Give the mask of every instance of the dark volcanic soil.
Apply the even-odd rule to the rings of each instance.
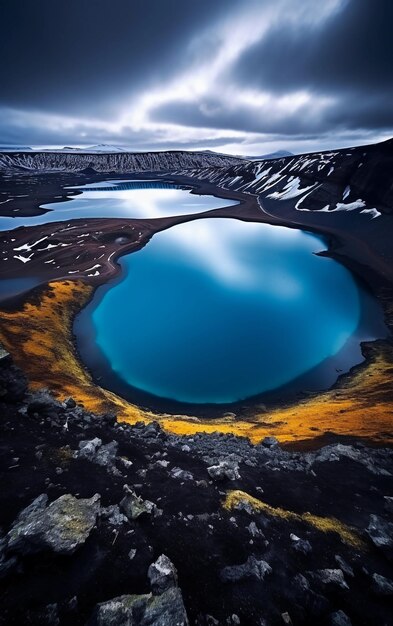
[[[6,357],[0,360],[1,428],[0,462],[1,466],[0,523],[2,531],[0,565],[1,585],[0,624],[58,624],[71,625],[86,624],[96,604],[126,594],[149,593],[148,567],[162,554],[167,555],[178,570],[178,580],[190,624],[292,625],[347,625],[380,626],[392,624],[393,592],[393,526],[390,521],[393,505],[393,451],[366,447],[360,442],[336,442],[313,452],[291,452],[280,448],[272,438],[255,447],[245,439],[221,435],[181,437],[165,434],[157,424],[128,426],[116,423],[111,416],[93,416],[71,402],[59,404],[46,393],[27,395],[23,376]],[[46,544],[42,536],[24,537],[13,545],[10,531],[18,514],[41,494],[48,494],[50,503],[67,493],[79,499],[100,495],[97,519],[73,553],[60,553],[59,542],[65,527],[70,528],[65,512],[48,531]],[[134,519],[124,516],[125,484],[159,509]],[[245,492],[271,507],[258,512],[246,503],[229,511],[222,507],[227,495],[234,490]],[[323,532],[327,517],[338,519],[359,543],[348,543],[337,521],[332,522],[336,531]],[[142,618],[131,623],[171,625],[168,621],[145,622]],[[251,556],[248,569],[223,569],[246,563]],[[308,511],[317,517],[317,526],[311,518],[300,516]],[[255,560],[264,566],[249,567]],[[79,533],[77,525],[67,532]],[[101,624],[124,623],[107,620]]]

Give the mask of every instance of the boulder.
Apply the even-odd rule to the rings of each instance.
[[[301,574],[297,574],[293,579],[291,585],[292,591],[298,605],[304,608],[308,616],[312,616],[319,619],[321,615],[325,614],[329,606],[329,602],[323,595],[316,593],[310,589],[309,581]]]
[[[96,454],[98,449],[102,444],[102,439],[96,437],[91,440],[86,440],[80,441],[79,446],[79,451],[77,454],[78,458],[84,458],[88,460],[92,461]]]
[[[372,514],[374,515],[370,515],[369,525],[366,530],[366,532],[375,546],[385,553],[391,555],[393,551],[393,523],[387,522],[379,516]]]
[[[146,439],[154,439],[159,438],[164,436],[164,433],[160,425],[157,421],[153,421],[145,425],[142,422],[142,431],[140,434],[140,436]]]
[[[77,458],[84,458],[105,468],[111,473],[118,475],[121,474],[114,465],[117,459],[118,443],[113,441],[103,445],[101,439],[96,437],[91,440],[84,440],[79,443],[79,450],[76,454]]]
[[[345,590],[348,590],[349,588],[344,578],[343,570],[339,569],[322,569],[311,572],[307,572],[309,578],[314,581],[320,586],[324,588],[333,588]]]
[[[379,596],[393,596],[393,580],[387,578],[381,575],[374,573],[372,576],[372,589],[375,594]]]
[[[88,626],[187,626],[189,624],[180,589],[173,586],[160,595],[144,594],[146,595],[123,595],[107,602],[101,603],[97,605],[92,616],[88,622]]]
[[[42,389],[33,395],[27,405],[27,411],[28,415],[33,416],[35,415],[54,418],[57,417],[64,412],[63,404],[55,399],[46,389]]]
[[[300,538],[296,535],[292,533],[290,535],[291,543],[291,547],[297,552],[301,553],[305,555],[310,553],[312,551],[312,547],[309,541]]]
[[[74,399],[71,397],[67,397],[63,402],[63,404],[64,408],[68,409],[72,409],[76,407],[76,403]]]
[[[152,590],[154,594],[160,594],[172,587],[177,586],[177,571],[175,567],[168,557],[163,554],[153,563],[149,567],[148,572],[148,576]]]
[[[89,499],[79,499],[69,494],[63,495],[47,506],[48,498],[47,494],[42,494],[20,513],[7,535],[7,549],[22,554],[29,554],[49,550],[59,554],[73,554],[80,546],[84,544],[95,524],[100,508],[100,497],[98,493]]]
[[[214,465],[207,468],[208,473],[213,480],[222,481],[226,479],[233,481],[234,480],[239,480],[241,477],[238,468],[238,463],[235,461],[223,460],[225,461],[220,461],[218,465]]]
[[[393,497],[391,496],[384,496],[384,508],[388,513],[393,514]]]
[[[343,572],[346,576],[353,578],[354,576],[354,572],[352,567],[339,555],[335,555],[335,560],[339,567]]]
[[[193,480],[194,478],[192,473],[188,471],[182,469],[178,467],[174,467],[170,472],[170,476],[179,480]],[[165,463],[165,461],[157,461],[157,463]]]
[[[233,582],[237,582],[249,578],[254,578],[263,581],[266,575],[272,574],[272,569],[266,561],[262,560],[258,560],[255,556],[251,555],[244,564],[224,567],[220,573],[220,577],[221,581],[226,583]]]
[[[120,508],[124,513],[129,520],[134,520],[138,518],[143,515],[145,516],[150,515],[155,513],[157,509],[156,505],[148,500],[144,500],[139,496],[131,489],[126,484],[124,487],[126,493],[125,497],[121,500],[120,504]]]
[[[264,538],[264,534],[263,533],[258,527],[255,522],[256,521],[252,521],[247,527],[247,529],[250,534],[253,538],[259,537]]]
[[[120,526],[126,522],[128,523],[128,518],[122,513],[121,513],[118,505],[111,505],[104,508],[102,506],[100,513],[100,518],[107,520],[109,524],[116,527]]]
[[[392,476],[387,467],[389,461],[388,457],[384,455],[382,450],[379,456],[375,456],[365,453],[363,448],[339,443],[326,446],[315,453],[310,453],[306,455],[312,465],[315,462],[323,463],[326,462],[337,462],[343,459],[348,459],[353,462],[358,463],[366,467],[368,471],[376,475]]]
[[[352,626],[352,623],[348,616],[341,610],[340,610],[333,613],[329,616],[329,626]]]
[[[262,441],[261,443],[263,447],[270,448],[277,447],[279,444],[278,440],[275,437],[271,436],[266,436]]]

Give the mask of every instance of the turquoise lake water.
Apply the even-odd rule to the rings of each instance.
[[[238,202],[232,200],[194,194],[190,194],[190,189],[186,189],[171,183],[162,181],[132,180],[123,181],[107,181],[76,187],[68,187],[70,191],[80,190],[80,195],[72,196],[67,200],[40,205],[48,211],[41,215],[30,217],[8,217],[0,216],[0,231],[12,229],[22,226],[30,226],[81,218],[155,218],[196,213],[237,204]]]
[[[231,403],[282,387],[324,363],[331,363],[324,381],[330,385],[337,379],[339,368],[347,368],[362,360],[359,345],[361,340],[376,338],[383,328],[382,317],[375,301],[362,290],[346,268],[333,260],[313,254],[325,248],[322,238],[296,230],[229,219],[207,218],[173,227],[155,235],[145,248],[121,259],[123,274],[120,280],[97,290],[93,302],[76,325],[80,329],[90,323],[95,337],[95,351],[88,347],[81,350],[85,360],[93,369],[99,353],[111,371],[124,385],[152,395],[185,403]],[[377,327],[359,330],[364,303],[374,308]]]

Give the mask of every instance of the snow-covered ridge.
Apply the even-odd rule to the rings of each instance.
[[[325,152],[320,152],[283,158],[246,162],[230,167],[207,167],[191,170],[179,170],[177,173],[208,181],[220,187],[256,195],[269,200],[294,202],[293,208],[300,211],[343,212],[357,213],[370,219],[380,217],[382,213],[393,213],[393,140],[382,143],[364,147]]]
[[[171,171],[180,168],[184,169],[210,167],[228,167],[245,162],[240,158],[210,153],[179,151],[135,153],[125,152],[108,153],[99,151],[90,153],[84,152],[43,151],[41,152],[0,152],[0,170],[20,170],[38,172],[63,171],[75,172],[90,168],[100,172],[118,172],[116,173]]]

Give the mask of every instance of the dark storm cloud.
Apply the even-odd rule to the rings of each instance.
[[[202,102],[196,103],[171,102],[152,111],[152,119],[158,121],[183,124],[190,127],[194,127],[241,131],[252,133],[284,134],[289,136],[312,132],[314,130],[320,131],[321,121],[318,115],[310,120],[310,116],[300,115],[298,111],[293,113],[285,112],[281,115],[274,111],[269,115],[261,107],[252,107],[245,105],[240,105],[235,108],[226,109],[220,100],[207,99]]]
[[[39,124],[22,125],[14,124],[12,118],[7,115],[8,111],[4,111],[0,115],[2,122],[0,129],[1,138],[0,145],[9,146],[17,145],[38,146],[42,145],[49,146],[69,146],[80,144],[80,137],[85,128],[84,124],[77,124],[70,129],[64,128],[56,128],[46,127],[43,131],[43,126]],[[178,139],[171,141],[165,134],[162,138],[157,132],[150,132],[145,129],[138,131],[129,127],[122,128],[121,135],[114,136],[113,132],[109,131],[104,128],[97,128],[93,127],[88,135],[88,145],[105,144],[113,144],[127,148],[131,147],[136,151],[189,148],[189,141],[186,137],[183,141]],[[199,140],[195,138],[191,147],[196,149],[203,148],[213,148],[219,146],[222,142],[222,138],[209,138],[203,137]],[[238,141],[238,137],[229,135],[226,139],[230,142]]]
[[[277,95],[294,90],[308,89],[315,94],[321,94],[335,98],[336,104],[324,119],[325,128],[331,128],[336,124],[352,128],[393,128],[393,40],[392,36],[393,4],[392,0],[352,0],[347,2],[342,11],[336,14],[316,28],[304,27],[287,23],[276,24],[262,41],[251,47],[244,53],[231,73],[231,79],[235,78],[240,86],[252,86],[269,90]]]
[[[287,20],[284,12],[260,41],[246,49],[234,66],[229,68],[223,79],[227,83],[235,83],[239,91],[243,89],[257,89],[270,94],[276,99],[303,91],[310,93],[315,98],[330,99],[331,104],[317,114],[318,103],[306,115],[302,107],[296,112],[283,112],[281,117],[273,105],[269,112],[241,105],[235,108],[207,99],[203,102],[188,103],[174,102],[156,108],[152,115],[157,121],[182,123],[192,126],[235,129],[263,133],[275,133],[280,132],[284,135],[293,135],[315,131],[323,133],[338,129],[393,129],[393,39],[391,31],[393,20],[393,0],[350,0],[343,4],[342,10],[335,12],[327,19],[318,24],[311,23],[303,24],[291,17]]]
[[[114,107],[124,94],[129,94],[162,80],[181,67],[186,60],[184,51],[191,37],[219,16],[240,4],[240,0],[201,0],[195,1],[157,0],[2,0],[0,7],[1,36],[0,41],[0,91],[2,104],[19,108],[78,113],[86,107],[91,113],[105,112],[112,101]]]
[[[330,91],[349,90],[360,91],[365,94],[386,89],[392,90],[393,84],[393,40],[392,35],[393,13],[393,2],[389,0],[347,0],[342,10],[334,14],[318,26],[304,25],[283,19],[275,23],[264,38],[245,52],[231,72],[231,78],[235,77],[239,84],[250,86],[255,85],[280,92],[304,88],[310,88],[317,91]]]
[[[393,127],[393,45],[390,31],[393,20],[393,0],[163,0],[1,0],[0,5],[0,144],[69,145],[112,143],[138,149],[181,147],[214,147],[251,153],[270,141],[277,148],[299,149],[344,144],[350,136],[359,143],[390,134]]]

